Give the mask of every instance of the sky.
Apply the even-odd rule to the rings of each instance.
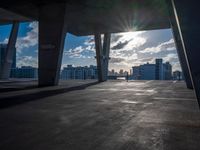
[[[161,30],[157,30],[141,31],[121,33],[112,34],[111,38],[110,61],[109,66],[109,70],[113,69],[118,72],[121,69],[128,71],[130,70],[132,66],[137,66],[148,62],[150,63],[154,63],[156,58],[163,58],[164,62],[168,61],[172,64],[173,70],[180,70],[179,62],[175,46],[171,29],[165,29]],[[68,33],[66,35],[63,55],[62,64],[62,68],[70,64],[77,66],[83,66],[96,65],[95,53],[94,36],[82,36],[78,37]],[[17,67],[25,66],[30,65],[28,66],[38,67],[38,22],[32,22],[30,23],[22,23],[21,22],[16,45],[17,51]],[[7,43],[11,28],[11,25],[7,25],[3,26],[0,26],[0,43]]]

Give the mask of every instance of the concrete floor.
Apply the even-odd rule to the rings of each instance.
[[[37,88],[35,80],[30,82],[1,82],[0,87],[0,102],[1,106],[0,115],[0,150],[200,150],[200,113],[196,99],[192,90],[186,89],[184,82],[162,81],[136,81],[132,82],[120,81],[110,81],[99,84],[93,81],[67,81],[56,87]]]

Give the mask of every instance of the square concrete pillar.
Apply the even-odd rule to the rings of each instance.
[[[101,38],[101,34],[95,34],[94,38],[95,36],[95,42],[96,56],[97,65],[98,75],[98,80],[99,82],[103,82],[104,81],[103,76],[103,69],[102,71],[103,67],[102,60],[103,55],[102,48]]]
[[[15,54],[16,53],[15,48],[16,43],[17,39],[18,32],[19,28],[19,22],[14,22],[12,26],[11,32],[9,38],[8,43],[6,48],[6,52],[2,68],[2,70],[0,70],[0,78],[3,79],[8,79],[10,76],[11,69],[13,61],[13,57]]]
[[[103,60],[103,73],[105,81],[107,80],[108,72],[109,59],[110,49],[110,44],[111,34],[110,33],[106,33],[104,34],[103,49],[103,57],[104,55]]]
[[[62,60],[63,50],[66,33],[65,13],[66,6],[63,4],[49,4],[47,5],[41,6],[39,12],[39,86],[50,86],[57,85],[59,80],[60,74],[60,69]]]

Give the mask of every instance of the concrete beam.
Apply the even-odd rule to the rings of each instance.
[[[188,89],[193,89],[193,87],[191,79],[189,70],[186,58],[184,51],[184,50],[181,40],[180,34],[178,28],[178,26],[176,22],[176,17],[173,11],[173,7],[171,2],[170,1],[166,2],[168,3],[169,13],[169,17],[171,25],[176,46],[177,52],[179,59],[180,63],[185,79],[186,85]]]
[[[50,5],[41,6],[39,12],[39,86],[50,86],[57,85],[59,80],[61,63],[62,62],[62,58],[64,43],[66,34],[65,27],[66,29],[65,16],[65,10],[66,8],[64,4],[48,4]]]
[[[108,68],[109,59],[110,45],[110,41],[111,35],[110,33],[106,33],[104,34],[103,45],[102,44],[101,34],[95,34],[95,42],[96,54],[97,64],[98,74],[98,78],[99,82],[103,82],[107,80]]]
[[[11,67],[13,62],[13,58],[15,51],[15,47],[18,33],[19,27],[19,22],[14,22],[12,26],[12,27],[8,43],[7,45],[5,57],[1,72],[0,73],[0,78],[3,79],[8,79],[10,77]]]
[[[200,27],[199,29],[200,21],[200,14],[195,11],[199,9],[199,6],[197,5],[195,0],[189,0],[191,1],[185,0],[171,0],[167,2],[170,2],[173,8],[173,12],[175,16],[175,20],[178,28],[178,31],[180,35],[181,42],[186,57],[188,68],[189,66],[189,71],[192,81],[193,86],[195,90],[196,96],[199,104],[200,106],[200,66],[199,68],[200,60]]]

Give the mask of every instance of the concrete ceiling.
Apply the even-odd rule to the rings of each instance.
[[[11,20],[16,20],[27,21],[27,19],[32,20],[38,20],[39,7],[43,5],[54,3],[62,3],[67,7],[66,16],[67,27],[66,31],[76,35],[90,35],[96,33],[107,33],[105,32],[113,33],[130,31],[147,30],[168,28],[170,27],[167,10],[165,5],[164,0],[56,0],[39,0],[41,1],[33,0],[1,0],[0,7],[10,11],[12,15],[3,15],[0,18],[0,23],[6,23],[7,19],[9,24]],[[1,14],[1,8],[0,11]]]
[[[13,12],[0,8],[0,25],[9,24],[10,24],[14,21],[22,21],[22,22],[26,21],[30,21],[32,20],[27,17],[23,16],[19,14],[17,14]]]

